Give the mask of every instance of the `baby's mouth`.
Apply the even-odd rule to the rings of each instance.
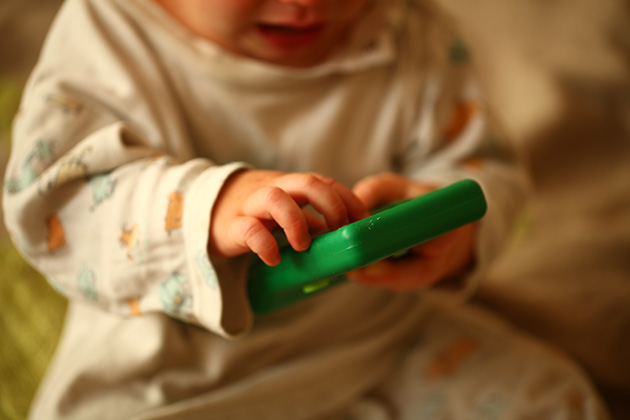
[[[301,27],[286,25],[264,24],[258,24],[257,29],[260,35],[271,44],[277,47],[289,49],[305,47],[317,40],[323,32],[324,24],[314,24],[309,26]]]

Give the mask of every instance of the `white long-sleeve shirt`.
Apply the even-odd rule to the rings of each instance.
[[[498,141],[489,134],[481,100],[472,80],[470,64],[456,39],[417,1],[383,1],[366,13],[344,45],[327,61],[310,69],[289,69],[235,56],[188,32],[150,0],[67,0],[49,33],[40,59],[28,83],[13,132],[13,149],[7,171],[4,198],[6,223],[18,248],[55,288],[76,303],[68,316],[68,332],[59,353],[74,354],[84,341],[86,328],[102,338],[115,318],[127,337],[108,350],[123,355],[140,345],[131,338],[155,327],[154,336],[139,346],[147,350],[159,348],[177,328],[173,317],[204,330],[204,347],[221,360],[211,376],[213,385],[273,363],[289,354],[302,354],[353,339],[347,350],[311,356],[320,362],[312,375],[336,372],[340,387],[371,381],[360,366],[368,362],[376,374],[387,367],[389,358],[373,360],[375,354],[389,351],[415,328],[415,315],[422,312],[416,296],[396,294],[348,284],[254,324],[246,294],[247,256],[231,259],[209,258],[206,251],[211,211],[218,192],[228,176],[242,167],[269,168],[285,171],[315,171],[332,177],[350,186],[366,175],[393,170],[431,184],[446,184],[468,176],[480,181],[490,208],[480,227],[477,261],[481,267],[498,252],[509,230],[520,189],[514,169],[503,159]],[[286,346],[282,356],[261,357],[258,367],[251,356],[280,343]],[[316,334],[317,325],[336,325],[339,333]],[[249,367],[236,374],[230,370],[247,358]],[[220,336],[245,338],[235,342],[222,342]],[[65,378],[74,377],[66,362]],[[76,367],[75,378],[80,377],[83,367]]]
[[[40,60],[30,79],[15,126],[13,148],[5,189],[6,221],[21,251],[58,289],[73,299],[87,299],[106,310],[127,314],[163,311],[223,334],[239,334],[249,321],[224,319],[226,305],[236,305],[242,314],[248,311],[244,296],[243,272],[219,275],[218,266],[233,266],[229,261],[209,260],[206,251],[209,217],[215,197],[226,177],[244,165],[288,171],[317,171],[350,185],[367,175],[385,171],[399,171],[426,182],[444,184],[467,176],[481,180],[491,208],[484,224],[479,254],[489,254],[509,225],[511,179],[497,176],[503,165],[484,156],[496,152],[495,140],[485,132],[480,100],[468,73],[470,67],[456,57],[456,40],[431,25],[416,5],[388,4],[389,12],[380,20],[376,9],[362,21],[348,45],[328,62],[307,70],[286,69],[234,56],[187,32],[155,5],[147,1],[67,1],[54,24]]]

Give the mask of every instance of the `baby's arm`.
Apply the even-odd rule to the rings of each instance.
[[[499,139],[500,130],[493,124],[497,120],[488,115],[491,110],[486,107],[482,92],[476,81],[475,68],[462,44],[448,27],[439,18],[427,25],[427,39],[431,44],[426,62],[431,64],[428,78],[405,80],[411,87],[416,83],[422,84],[420,105],[417,111],[417,119],[409,137],[405,137],[395,155],[396,159],[392,169],[405,176],[415,184],[442,187],[466,178],[476,180],[482,187],[487,204],[487,214],[478,222],[439,239],[448,242],[447,237],[462,234],[455,242],[469,243],[474,235],[474,257],[469,260],[473,264],[448,262],[453,268],[443,275],[449,276],[459,270],[462,265],[479,272],[489,265],[502,251],[509,242],[513,224],[525,197],[526,187],[520,168],[515,162],[513,155]],[[481,276],[462,276],[456,280],[467,280],[460,284],[468,292],[472,292]],[[366,194],[357,192],[363,200]]]
[[[461,272],[471,264],[474,258],[474,248],[476,224],[469,224],[412,248],[409,254],[400,259],[387,259],[348,274],[349,278],[360,283],[376,287],[399,291],[405,291],[429,287],[445,279]],[[369,209],[389,203],[421,195],[436,188],[413,180],[404,176],[390,173],[386,173],[368,177],[360,181],[353,189],[356,194]]]
[[[277,265],[280,261],[279,248],[270,230],[277,226],[282,228],[291,246],[297,251],[305,251],[311,244],[310,232],[324,229],[334,230],[350,222],[358,220],[368,215],[366,209],[357,197],[346,187],[332,179],[318,174],[308,173],[289,173],[259,170],[245,170],[232,175],[222,188],[216,201],[212,212],[208,245],[209,255],[223,257],[233,257],[251,250],[258,255],[267,265]],[[301,207],[308,203],[323,216],[325,223]]]
[[[230,188],[223,189],[224,181],[248,165],[227,159],[217,162],[210,160],[209,152],[200,159],[191,139],[186,108],[182,106],[182,97],[156,56],[153,46],[137,35],[138,28],[108,2],[67,2],[60,11],[25,91],[20,112],[13,125],[13,146],[7,173],[3,200],[5,220],[17,247],[31,264],[43,274],[57,290],[73,301],[92,304],[106,311],[125,316],[137,316],[159,312],[203,327],[224,336],[236,336],[247,331],[251,321],[245,286],[246,273],[239,258],[216,258],[208,253],[210,215],[219,192],[227,199]],[[208,124],[207,142],[224,141]],[[330,224],[341,223],[324,204]],[[243,250],[225,249],[219,246],[223,255],[235,255]],[[229,224],[220,220],[213,227]]]

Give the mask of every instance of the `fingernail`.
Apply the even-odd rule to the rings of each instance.
[[[306,236],[308,237],[302,239],[300,242],[300,249],[297,250],[299,251],[304,251],[308,249],[310,247],[311,243],[311,238],[310,236]]]
[[[280,254],[277,254],[271,258],[266,262],[268,266],[276,266],[281,263],[281,258]]]

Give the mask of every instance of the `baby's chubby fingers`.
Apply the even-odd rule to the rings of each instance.
[[[347,273],[347,277],[354,281],[368,286],[401,292],[428,288],[438,282],[440,277],[439,263],[435,261],[416,258],[403,258],[399,260],[385,259],[351,272]]]
[[[434,189],[435,187],[417,183],[406,177],[395,173],[382,173],[362,178],[353,188],[354,194],[370,209],[390,203],[409,198],[426,193]]]
[[[310,246],[311,240],[309,229],[309,224],[303,211],[293,198],[286,191],[279,187],[275,186],[271,186],[258,189],[243,203],[243,211],[244,215],[265,220],[272,220],[280,226],[284,231],[288,241],[296,251],[304,251]]]
[[[276,185],[286,191],[300,205],[309,204],[324,217],[329,230],[334,230],[352,221],[358,220],[368,215],[367,210],[358,198],[353,194],[351,190],[334,180],[319,174],[307,173],[291,174],[277,180]]]
[[[332,178],[319,174],[313,174],[323,182],[331,186],[339,196],[345,205],[351,222],[357,221],[369,216],[370,215],[368,210],[361,200],[355,195],[351,189],[340,183]]]
[[[468,224],[410,249],[408,254],[400,258],[389,258],[375,263],[347,274],[350,279],[365,285],[397,291],[404,291],[427,288],[450,276],[462,274],[465,269],[470,266],[473,261],[473,248],[476,224]]]
[[[272,266],[279,264],[280,260],[279,248],[275,239],[271,233],[260,220],[254,217],[243,216],[233,219],[227,231],[228,237],[232,242],[234,247],[244,252],[249,250],[258,255],[261,260],[266,264]]]
[[[400,176],[393,174],[386,173],[384,174],[372,175],[364,178],[358,182],[353,189],[354,194],[369,208],[373,208],[384,204],[397,201],[406,198],[406,192],[407,184]]]
[[[333,230],[351,221],[359,220],[369,214],[359,199],[346,187],[332,179],[318,174],[308,173],[285,173],[276,171],[256,170],[244,170],[231,175],[223,186],[212,208],[208,241],[208,251],[210,255],[221,257],[234,257],[250,250],[258,254],[264,262],[271,265],[279,263],[280,256],[277,243],[270,231],[276,226],[282,228],[292,248],[298,251],[305,251],[311,244],[311,232],[318,232],[326,229]],[[319,219],[309,214],[307,209],[302,207],[308,203],[324,217]]]

